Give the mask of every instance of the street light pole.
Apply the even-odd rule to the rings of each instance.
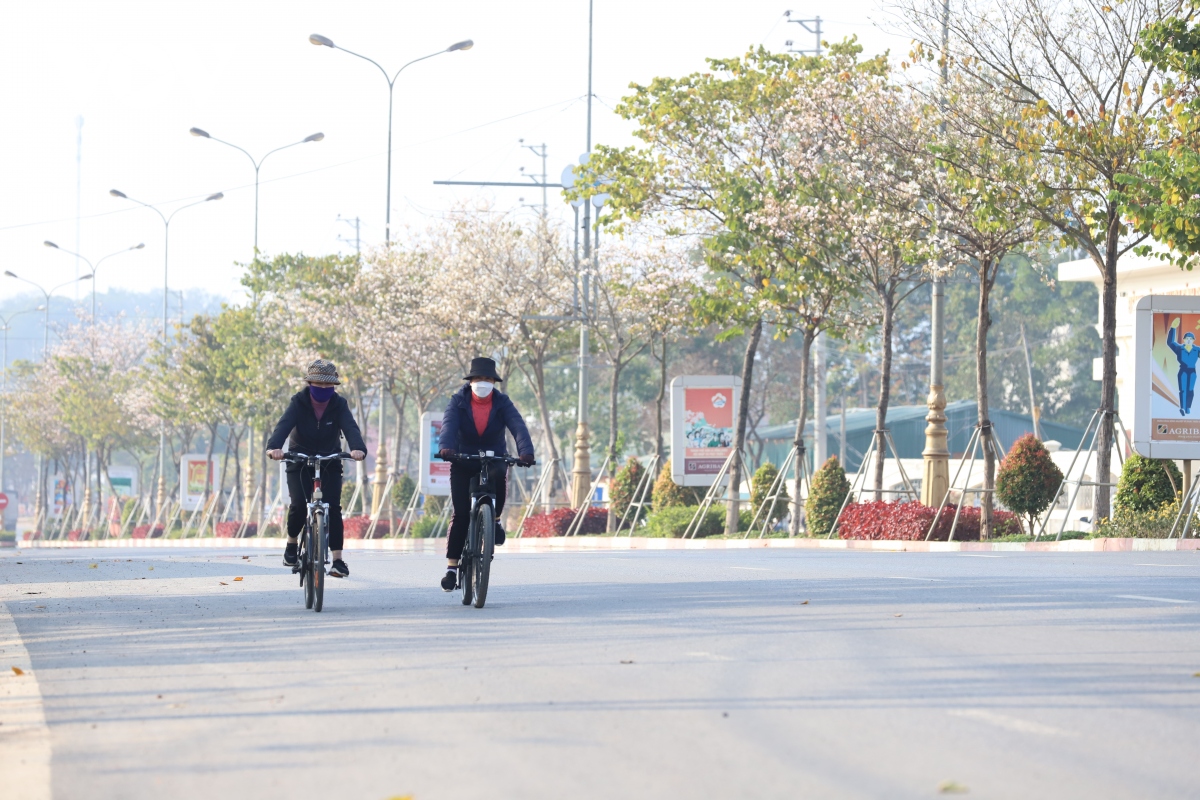
[[[257,160],[247,151],[243,148],[230,142],[213,137],[205,131],[193,126],[189,131],[191,135],[212,140],[231,147],[243,153],[250,159],[255,171],[254,229],[254,253],[256,258],[259,252],[258,239],[260,169],[265,159],[275,152],[309,142],[319,142],[323,140],[324,134],[320,132],[312,134],[297,142],[282,146],[268,152]]]
[[[470,50],[473,46],[473,40],[464,40],[431,54],[413,60],[403,65],[393,76],[389,77],[387,71],[375,61],[358,53],[337,46],[327,37],[313,33],[309,38],[310,44],[337,49],[371,63],[380,70],[388,84],[389,98],[387,149],[387,166],[385,228],[385,244],[390,245],[390,217],[392,170],[392,141],[394,85],[399,76],[408,66],[434,57],[443,53]]]
[[[108,193],[114,197],[131,201],[155,212],[164,223],[164,282],[162,328],[162,344],[165,353],[167,342],[169,290],[169,226],[175,215],[185,209],[201,205],[207,202],[220,200],[225,196],[220,192],[212,194],[201,200],[185,205],[166,215],[155,206],[130,197],[118,190],[113,189]],[[160,423],[159,474],[157,490],[156,507],[160,509],[165,501],[165,418]]]
[[[11,328],[12,321],[23,314],[41,311],[42,306],[17,312],[6,318],[0,316],[0,322],[3,322],[3,374],[0,378],[0,392],[4,397],[3,406],[0,406],[0,492],[6,491],[5,474],[5,445],[7,405],[7,379],[8,357],[8,335]]]
[[[93,264],[90,260],[80,254],[62,248],[53,242],[48,240],[43,243],[46,247],[55,249],[84,261],[90,267],[93,280],[97,272],[99,265],[109,258],[131,251],[144,249],[144,242],[104,256]],[[96,317],[96,285],[94,279],[92,285],[92,296],[91,323],[94,328]]]

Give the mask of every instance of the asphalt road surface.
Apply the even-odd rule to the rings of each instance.
[[[53,798],[489,798],[921,798],[960,792],[983,798],[1179,798],[1200,796],[1200,552],[940,554],[771,550],[498,555],[486,609],[476,611],[436,587],[443,561],[431,555],[352,551],[350,580],[328,580],[324,613],[306,612],[296,578],[279,565],[278,551],[141,550],[7,551],[0,557],[0,600],[15,623],[45,710]],[[0,684],[21,679],[4,664]]]

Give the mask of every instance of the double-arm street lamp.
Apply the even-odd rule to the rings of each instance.
[[[7,403],[8,336],[13,320],[22,315],[44,310],[43,305],[35,308],[16,312],[7,317],[0,316],[0,323],[3,323],[3,374],[0,378],[0,393],[4,393],[3,405],[0,409],[0,491],[4,491],[5,487],[4,455],[5,451],[5,430]]]
[[[255,171],[254,227],[254,255],[258,256],[258,228],[260,169],[264,161],[272,154],[291,147],[311,142],[321,142],[324,138],[324,134],[320,132],[312,134],[299,141],[273,149],[257,160],[247,151],[243,148],[230,142],[213,137],[208,132],[193,126],[189,131],[191,135],[227,145],[243,153],[250,159]]]
[[[167,215],[155,206],[130,197],[118,190],[112,188],[110,195],[117,198],[128,200],[151,210],[158,214],[164,224],[164,281],[162,331],[162,343],[165,351],[168,337],[169,271],[169,234],[171,221],[180,211],[224,198],[223,193],[219,192],[212,194],[201,200],[180,207]],[[165,431],[165,420],[161,420],[160,424],[159,475],[157,493],[157,507],[161,508],[165,498],[165,458],[166,454]]]
[[[336,46],[332,40],[319,34],[313,34],[308,38],[311,44],[336,49],[369,62],[380,70],[388,84],[389,98],[387,156],[387,180],[385,222],[385,243],[390,245],[390,219],[392,164],[392,129],[394,86],[398,77],[408,66],[434,57],[443,53],[470,50],[473,46],[473,41],[469,39],[455,43],[442,50],[413,60],[405,64],[391,76],[380,64],[365,56]]]
[[[45,310],[44,325],[43,362],[48,361],[48,335],[50,316],[50,299],[55,291],[80,281],[93,279],[93,274],[88,274],[74,278],[48,290],[39,284],[19,276],[13,272],[6,270],[4,275],[32,286],[42,293],[45,301],[43,306],[38,308]]]
[[[109,254],[94,263],[82,255],[62,248],[52,241],[44,241],[44,246],[48,247],[78,258],[88,264],[93,279],[97,272],[99,266],[107,259],[130,251],[144,249],[144,242]],[[93,280],[92,287],[92,298],[91,323],[94,327],[96,317],[96,290],[95,281]]]

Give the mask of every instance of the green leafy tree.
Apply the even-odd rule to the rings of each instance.
[[[766,512],[763,504],[767,503],[770,490],[779,473],[778,467],[769,460],[760,465],[753,475],[751,486],[750,506],[752,515],[758,514],[761,509]],[[787,515],[791,500],[785,484],[780,487],[781,492],[775,503],[768,523],[772,525]]]
[[[1161,459],[1150,459],[1133,453],[1125,462],[1118,483],[1114,506],[1116,512],[1151,512],[1176,500],[1178,491],[1182,484],[1182,475],[1173,461]]]
[[[406,509],[416,490],[415,482],[407,473],[403,473],[394,483],[392,489],[392,501],[394,506],[399,509]]]
[[[699,500],[694,489],[676,484],[671,477],[671,464],[669,458],[663,465],[662,470],[655,482],[652,492],[653,508],[657,511],[667,508],[680,506],[697,505]]]
[[[1049,507],[1056,497],[1063,480],[1063,474],[1041,442],[1032,434],[1026,434],[1017,440],[1000,464],[996,479],[996,495],[1003,505],[1026,520],[1029,534],[1033,536],[1037,517]]]
[[[610,489],[610,517],[614,516],[618,522],[625,514],[629,506],[635,499],[635,493],[646,471],[639,459],[632,457],[614,474]]]
[[[812,475],[811,490],[805,504],[806,526],[809,535],[819,536],[827,534],[835,523],[838,513],[852,487],[837,456],[832,456]]]

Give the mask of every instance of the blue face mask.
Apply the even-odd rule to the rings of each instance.
[[[325,402],[329,401],[336,391],[336,387],[322,387],[310,386],[309,391],[311,398],[318,402]]]

